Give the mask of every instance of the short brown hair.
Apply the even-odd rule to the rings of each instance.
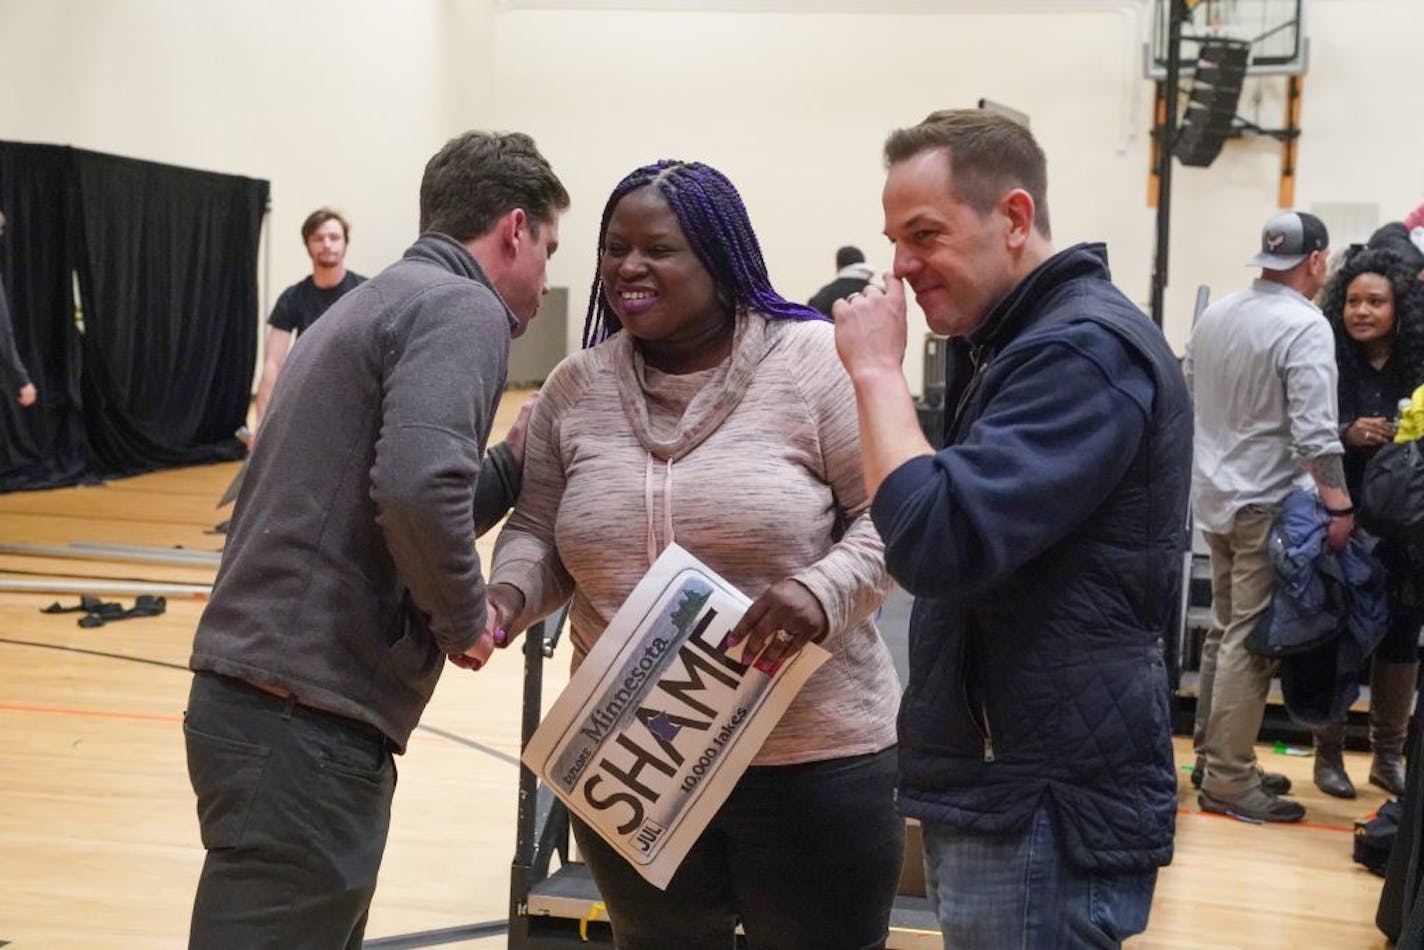
[[[894,165],[929,150],[944,150],[952,171],[955,197],[983,215],[990,211],[1007,190],[1020,187],[1031,196],[1035,209],[1035,228],[1046,238],[1051,237],[1046,196],[1047,186],[1046,161],[1043,151],[1025,126],[999,113],[976,109],[934,111],[917,125],[892,132],[884,145],[885,164]]]
[[[530,136],[522,133],[494,133],[471,131],[451,139],[427,163],[420,188],[420,230],[441,232],[463,243],[487,233],[498,219],[515,208],[522,208],[528,216],[532,233],[536,234],[540,223],[549,221],[570,205],[568,193]]]
[[[330,220],[335,220],[341,225],[344,239],[349,240],[350,227],[348,222],[339,212],[327,207],[321,207],[309,214],[302,224],[301,233],[304,245],[316,230]]]

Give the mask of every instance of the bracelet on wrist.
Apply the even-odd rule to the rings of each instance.
[[[1325,506],[1326,513],[1333,518],[1350,516],[1354,514],[1356,508],[1352,505],[1348,507],[1336,509]]]

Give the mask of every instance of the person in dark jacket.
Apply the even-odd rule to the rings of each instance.
[[[24,364],[19,355],[13,332],[13,327],[3,284],[0,282],[0,392],[13,394],[21,407],[30,407],[37,401],[37,391]],[[3,236],[6,219],[4,214],[0,211],[0,236]]]
[[[197,631],[190,663],[195,673],[184,724],[188,764],[206,856],[193,907],[190,942],[193,947],[271,946],[360,947],[386,839],[396,775],[392,754],[403,751],[447,661],[476,670],[494,648],[485,628],[485,586],[472,540],[502,517],[518,492],[523,437],[484,453],[505,380],[509,347],[538,309],[568,194],[528,135],[470,132],[449,141],[427,164],[420,190],[421,235],[400,260],[340,299],[286,361],[239,497],[216,583]]]
[[[1371,239],[1371,248],[1350,255],[1324,288],[1322,309],[1334,335],[1338,382],[1338,419],[1346,483],[1352,498],[1360,498],[1367,461],[1396,435],[1397,408],[1424,380],[1424,285],[1416,278],[1424,258],[1409,242],[1402,225],[1394,225],[1402,237],[1401,254],[1374,245],[1384,228]],[[1395,796],[1403,795],[1405,783],[1404,746],[1416,691],[1419,631],[1424,621],[1424,600],[1406,544],[1385,538],[1375,550],[1387,573],[1389,631],[1372,656],[1370,683],[1370,736],[1373,758],[1368,780]],[[1313,773],[1315,784],[1328,795],[1349,799],[1357,795],[1343,760],[1344,718],[1313,731],[1316,750]]]
[[[873,271],[865,262],[864,254],[855,246],[844,246],[838,249],[836,256],[837,275],[834,280],[820,289],[809,301],[809,306],[827,316],[831,316],[834,303],[864,288],[873,276]]]
[[[1391,222],[1380,227],[1371,236],[1366,245],[1367,249],[1385,251],[1395,255],[1405,267],[1410,268],[1417,279],[1424,281],[1424,250],[1412,240],[1410,230],[1403,222]]]
[[[1191,407],[1177,363],[1159,330],[1110,283],[1104,246],[1084,243],[1055,253],[1047,219],[1045,158],[1029,131],[1006,117],[976,109],[935,112],[918,125],[892,133],[886,144],[885,231],[895,245],[894,275],[836,307],[837,347],[856,387],[866,477],[890,572],[916,599],[910,627],[909,684],[900,710],[900,807],[923,823],[928,891],[938,910],[946,947],[1112,945],[1145,929],[1158,869],[1172,858],[1176,792],[1162,639],[1168,631],[1180,582],[1191,446]],[[945,448],[934,453],[921,433],[901,364],[906,341],[904,283],[911,285],[933,331],[952,337]]]

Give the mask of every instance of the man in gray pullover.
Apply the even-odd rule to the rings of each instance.
[[[484,584],[473,539],[500,519],[517,495],[523,444],[484,450],[505,380],[509,347],[538,309],[568,194],[529,136],[472,132],[453,139],[427,163],[420,190],[421,235],[399,261],[343,297],[294,349],[278,381],[237,505],[212,597],[198,628],[190,664],[195,673],[183,730],[206,856],[195,899],[189,943],[196,947],[273,946],[360,947],[385,843],[396,776],[392,755],[403,751],[447,661],[476,670],[493,649],[485,628]]]

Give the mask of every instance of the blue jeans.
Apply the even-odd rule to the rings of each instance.
[[[1146,928],[1158,871],[1111,873],[1084,871],[1071,866],[1055,840],[1052,816],[1041,804],[1027,829],[1002,835],[970,834],[939,822],[923,824],[927,892],[941,924],[945,948],[995,950],[1057,948],[1112,948]]]
[[[733,950],[735,925],[740,921],[752,950],[860,950],[883,946],[902,862],[904,823],[895,811],[893,795],[898,752],[893,747],[877,753],[794,765],[750,767],[677,870],[665,892],[649,884],[592,830],[575,818],[572,822],[573,835],[603,897],[618,950]]]

